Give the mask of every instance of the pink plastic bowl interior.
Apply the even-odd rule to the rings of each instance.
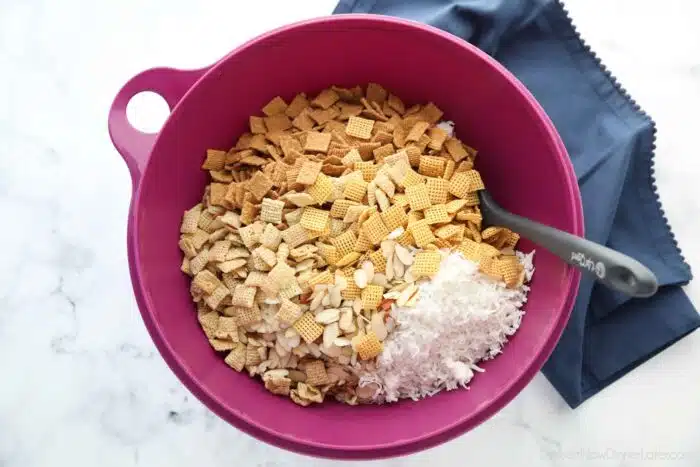
[[[268,393],[259,382],[229,369],[209,345],[199,327],[188,290],[189,280],[180,271],[181,254],[177,246],[182,213],[200,200],[207,178],[200,168],[206,148],[228,149],[248,126],[248,118],[277,94],[288,100],[301,90],[312,95],[330,84],[349,86],[370,81],[379,82],[409,103],[434,101],[456,125],[458,136],[479,150],[478,167],[495,198],[504,206],[520,214],[573,233],[582,234],[582,216],[577,186],[565,151],[551,123],[524,87],[495,62],[463,41],[429,27],[385,17],[357,15],[317,19],[283,28],[251,41],[208,69],[186,72],[168,69],[149,70],[131,80],[120,92],[110,113],[110,131],[113,141],[130,166],[135,188],[129,231],[130,263],[134,288],[144,320],[163,357],[187,387],[220,417],[257,438],[294,451],[319,456],[350,459],[387,457],[410,453],[442,443],[476,426],[505,405],[530,381],[550,354],[568,318],[578,283],[578,274],[542,249],[536,255],[537,270],[522,326],[500,356],[484,365],[486,372],[475,377],[470,389],[444,393],[420,402],[406,402],[385,406],[350,407],[332,403],[309,409],[300,408],[288,400]],[[158,137],[138,133],[126,123],[123,110],[130,97],[142,90],[157,90],[175,108]],[[520,247],[529,252],[532,244],[522,240]]]

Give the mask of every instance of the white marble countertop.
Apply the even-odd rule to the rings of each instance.
[[[116,91],[133,74],[158,64],[186,68],[209,64],[246,39],[287,22],[330,13],[335,0],[271,0],[243,1],[130,0],[91,2],[84,0],[0,1],[0,212],[5,224],[0,237],[4,252],[0,284],[0,467],[69,466],[73,467],[188,466],[325,466],[332,462],[297,456],[261,443],[222,422],[187,392],[159,357],[141,322],[129,282],[124,233],[131,186],[126,167],[110,143],[106,129],[107,109]],[[700,333],[695,332],[572,412],[541,374],[504,410],[470,433],[440,447],[413,456],[374,464],[398,466],[439,465],[538,466],[700,466]],[[693,241],[700,229],[698,196],[697,111],[700,106],[700,38],[694,0],[569,0],[570,10],[584,36],[636,99],[657,120],[659,129],[657,171],[662,201],[688,260],[700,272],[700,245]],[[641,450],[667,453],[666,460],[640,460]],[[700,281],[687,288],[692,299],[700,306]],[[139,121],[149,121],[156,113],[145,109]]]

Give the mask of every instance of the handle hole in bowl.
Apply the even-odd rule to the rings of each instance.
[[[127,105],[126,113],[129,123],[136,129],[144,133],[155,133],[159,132],[170,113],[170,109],[164,98],[155,92],[148,91],[144,91],[133,96]]]

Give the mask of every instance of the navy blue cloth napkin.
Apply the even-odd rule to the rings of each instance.
[[[495,58],[521,80],[539,101],[555,124],[570,154],[578,179],[583,201],[586,237],[634,257],[652,269],[660,281],[660,291],[651,299],[631,299],[594,283],[589,277],[583,277],[572,316],[557,347],[543,369],[544,374],[571,407],[575,407],[648,359],[700,326],[700,317],[680,286],[690,282],[692,274],[679,249],[659,203],[654,177],[655,123],[632,100],[580,38],[559,0],[341,0],[333,13],[366,13],[396,16],[429,24],[449,32],[475,45]]]

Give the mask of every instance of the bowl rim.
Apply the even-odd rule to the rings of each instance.
[[[155,317],[155,308],[148,293],[144,291],[140,278],[142,265],[139,253],[137,236],[139,221],[138,211],[141,204],[141,188],[144,183],[139,183],[130,205],[127,233],[128,258],[132,285],[139,310],[147,330],[158,350],[168,366],[191,393],[221,418],[242,431],[262,441],[297,453],[318,457],[349,460],[378,459],[406,455],[434,447],[450,440],[479,425],[502,409],[529,383],[540,370],[554,349],[569,319],[578,290],[580,274],[575,268],[569,266],[566,277],[568,294],[562,297],[562,310],[551,329],[551,333],[522,372],[522,376],[504,388],[486,405],[476,413],[458,420],[436,431],[428,432],[417,437],[384,444],[348,447],[297,439],[293,436],[271,430],[252,420],[229,411],[221,401],[194,377],[190,373],[181,357],[165,338]],[[582,203],[574,170],[563,142],[545,111],[523,84],[503,66],[494,59],[473,45],[453,35],[432,26],[410,20],[375,14],[345,14],[325,16],[294,22],[259,35],[237,47],[211,65],[190,88],[174,108],[165,123],[181,110],[180,103],[187,99],[191,91],[209,76],[217,71],[218,67],[232,56],[280,34],[318,24],[357,23],[370,23],[419,29],[447,40],[475,55],[497,71],[526,98],[536,116],[546,129],[548,136],[557,146],[565,173],[567,188],[573,214],[574,229],[570,232],[581,237],[584,232]],[[151,165],[149,155],[140,181],[145,179]],[[158,146],[162,131],[156,138],[150,153]]]

